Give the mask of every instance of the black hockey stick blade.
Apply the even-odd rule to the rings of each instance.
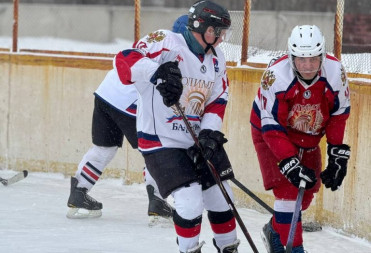
[[[9,181],[0,177],[0,181],[3,185],[7,186],[8,182]]]
[[[28,171],[27,170],[23,170],[25,171],[20,172],[8,179],[4,179],[0,177],[0,182],[5,186],[7,186],[15,183],[27,177],[28,173]]]

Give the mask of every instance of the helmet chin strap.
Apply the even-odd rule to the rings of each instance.
[[[204,36],[204,34],[202,34],[202,38],[204,43],[207,45],[205,49],[205,54],[207,53],[210,48],[212,52],[217,58],[216,50],[215,52],[215,50],[213,46],[217,41],[219,37],[215,37],[215,39],[213,43],[211,44],[206,42],[206,40]]]
[[[307,84],[310,85],[313,81],[318,75],[318,71],[317,74],[311,79],[304,79],[302,75],[296,70],[295,69],[296,74],[298,77],[300,79]]]
[[[293,70],[296,75],[299,79],[303,81],[309,85],[311,84],[316,77],[318,77],[319,73],[321,69],[322,64],[322,60],[315,76],[313,78],[309,79],[305,79],[300,73],[297,69],[297,68],[293,62]]]

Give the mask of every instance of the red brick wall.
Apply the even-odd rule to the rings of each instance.
[[[354,53],[371,52],[371,14],[356,14],[350,13],[348,14],[344,14],[343,33],[343,46],[342,53]]]

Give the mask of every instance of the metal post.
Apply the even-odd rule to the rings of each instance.
[[[12,48],[12,52],[17,52],[18,50],[18,13],[19,1],[17,0],[13,0],[13,36],[12,41],[13,39]]]
[[[134,34],[134,40],[135,42],[139,40],[140,38],[140,19],[141,1],[139,0],[135,0],[135,15]]]
[[[251,0],[246,0],[245,3],[244,11],[243,28],[242,42],[241,59],[241,65],[243,65],[247,63],[248,54],[248,50],[249,32],[250,21],[251,5]]]
[[[334,55],[337,59],[341,60],[342,46],[343,25],[344,13],[344,1],[346,0],[337,0],[337,8],[335,16],[334,33]]]

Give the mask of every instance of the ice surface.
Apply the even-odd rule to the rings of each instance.
[[[91,195],[103,203],[103,217],[94,219],[72,220],[66,218],[67,207],[66,203],[69,195],[70,179],[55,173],[39,173],[33,172],[23,180],[7,187],[0,185],[0,252],[9,253],[64,253],[68,252],[83,253],[172,253],[178,252],[175,240],[175,232],[171,222],[163,222],[153,227],[148,226],[147,208],[148,202],[144,184],[123,185],[122,180],[118,179],[101,179],[92,190]],[[304,246],[309,253],[334,252],[339,253],[344,252],[371,253],[371,243],[365,240],[341,235],[331,228],[324,227],[321,232],[304,233]],[[260,237],[260,231],[262,227],[271,217],[267,214],[262,214],[257,211],[236,207],[250,234],[260,252],[266,252]],[[212,244],[212,234],[205,214],[200,238],[206,242],[203,248],[203,253],[217,252]],[[241,242],[239,253],[252,252],[248,242],[238,227],[238,235]],[[0,177],[7,178],[17,173],[15,171],[0,170]]]

